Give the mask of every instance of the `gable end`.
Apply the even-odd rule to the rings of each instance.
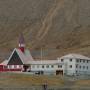
[[[23,63],[18,54],[16,51],[16,49],[10,58],[9,63],[8,61],[8,65],[23,65]]]

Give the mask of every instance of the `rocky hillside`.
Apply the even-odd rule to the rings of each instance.
[[[10,53],[12,49],[18,45],[18,37],[21,31],[24,35],[26,40],[27,46],[29,49],[36,50],[40,50],[40,48],[43,48],[45,55],[44,54],[45,57],[43,58],[49,58],[51,59],[64,54],[73,52],[74,53],[76,52],[85,54],[86,55],[90,56],[90,13],[90,0],[25,0],[0,0],[0,52],[1,52],[0,56],[1,58],[7,56],[8,54],[6,53]]]

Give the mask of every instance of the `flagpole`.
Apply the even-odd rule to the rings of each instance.
[[[41,47],[41,49],[41,61],[43,56],[42,49]]]

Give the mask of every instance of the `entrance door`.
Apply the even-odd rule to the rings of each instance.
[[[27,69],[30,67],[26,65],[24,65],[23,68],[24,69],[23,72],[27,72]]]
[[[43,71],[39,71],[34,74],[42,75],[45,73]]]
[[[63,75],[63,70],[57,70],[56,73],[56,75]]]

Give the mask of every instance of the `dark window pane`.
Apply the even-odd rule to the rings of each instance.
[[[44,68],[44,65],[41,67]]]
[[[10,60],[8,63],[8,65],[22,65],[23,64],[21,60],[16,51],[15,51]]]
[[[62,65],[58,65],[58,68],[62,68]]]
[[[61,62],[63,62],[63,59],[61,59]]]
[[[70,62],[72,62],[72,59],[70,59]]]
[[[52,69],[54,66],[55,65],[51,65]]]
[[[72,65],[70,65],[70,68],[72,68]]]

